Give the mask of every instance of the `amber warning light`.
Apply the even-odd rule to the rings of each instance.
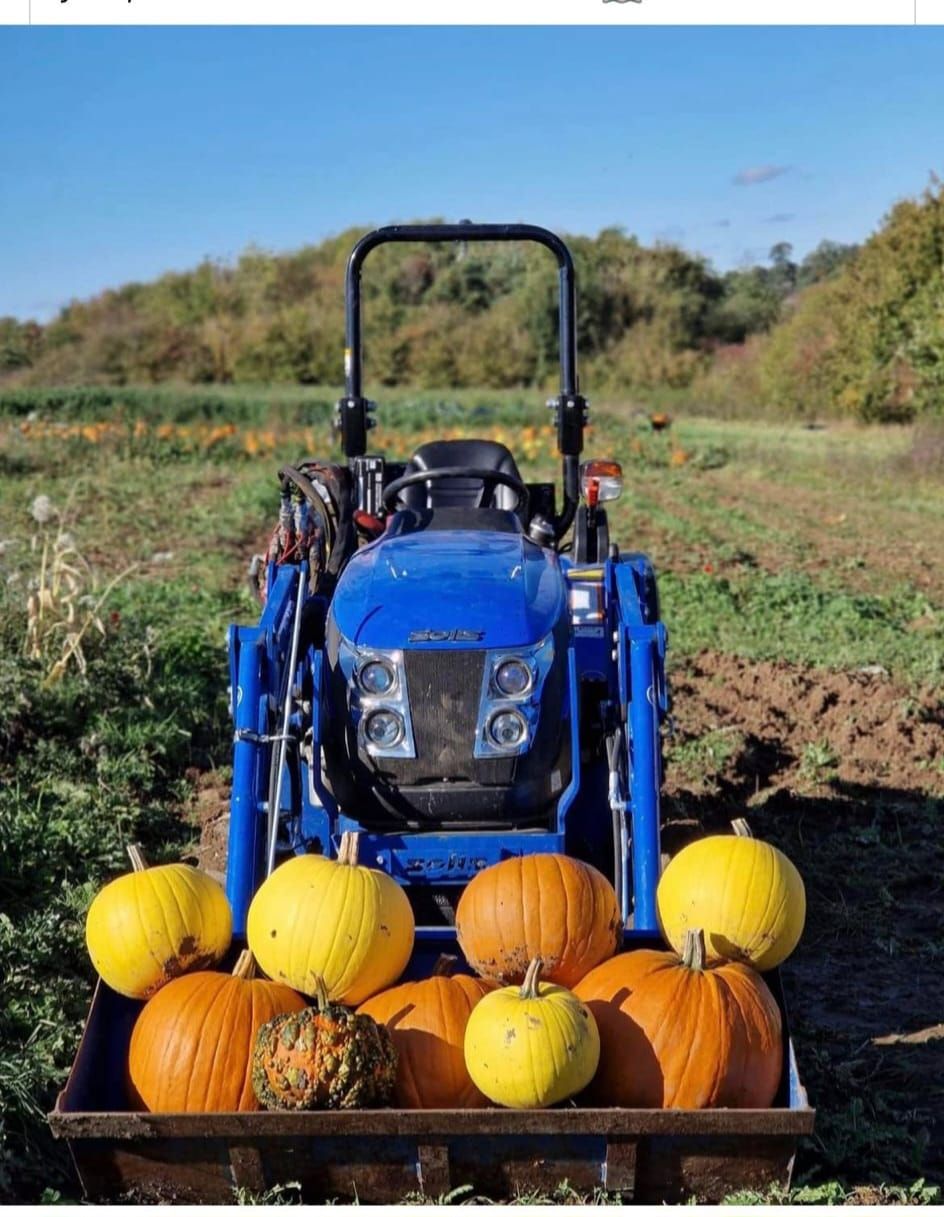
[[[615,500],[620,496],[622,488],[622,467],[618,462],[606,460],[590,460],[583,464],[580,471],[581,493],[590,508],[596,507],[600,503]]]

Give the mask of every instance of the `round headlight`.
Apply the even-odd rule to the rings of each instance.
[[[364,727],[365,735],[368,741],[376,747],[386,749],[394,748],[403,737],[404,731],[403,718],[394,710],[377,710],[368,715]]]
[[[395,683],[395,673],[393,668],[386,660],[375,659],[369,661],[359,670],[358,681],[363,691],[369,695],[383,695],[389,693]]]
[[[491,741],[500,748],[511,748],[516,747],[524,741],[527,735],[527,725],[522,715],[516,710],[498,711],[489,721],[487,730]]]
[[[532,674],[527,664],[520,659],[509,659],[500,663],[495,672],[495,684],[501,693],[509,697],[516,697],[525,694],[530,688],[532,681]]]

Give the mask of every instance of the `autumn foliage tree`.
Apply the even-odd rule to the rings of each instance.
[[[784,241],[773,246],[765,262],[720,274],[704,259],[668,243],[647,247],[618,227],[570,238],[580,289],[578,340],[585,380],[595,391],[619,394],[669,389],[702,403],[739,411],[793,416],[846,415],[865,420],[902,419],[940,409],[944,394],[944,192],[936,177],[921,197],[899,202],[861,248],[825,240],[799,262]],[[151,284],[134,283],[67,306],[46,326],[0,318],[0,384],[285,383],[339,385],[342,370],[344,272],[349,249],[364,230],[355,229],[279,257],[250,248],[233,265],[206,261],[189,272],[166,274]],[[557,363],[557,276],[552,257],[534,245],[384,245],[373,254],[363,279],[367,380],[381,386],[515,388],[552,386]]]

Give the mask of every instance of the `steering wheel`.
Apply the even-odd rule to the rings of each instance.
[[[527,486],[516,476],[499,470],[460,466],[448,466],[412,472],[392,481],[384,490],[382,500],[385,510],[390,512],[396,509],[396,500],[401,491],[411,486],[436,481],[451,479],[479,480],[483,483],[482,499],[485,498],[490,488],[496,485],[503,485],[517,493],[517,499],[512,511],[516,514],[526,513],[529,502],[529,492]]]

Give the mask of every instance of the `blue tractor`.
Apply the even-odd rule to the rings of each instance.
[[[346,277],[346,391],[336,410],[346,464],[307,461],[280,470],[281,508],[258,588],[264,606],[259,624],[229,631],[235,741],[227,887],[237,933],[243,933],[252,893],[282,857],[306,851],[334,856],[343,831],[361,832],[360,856],[404,885],[415,908],[419,943],[447,940],[461,888],[482,868],[512,855],[552,851],[584,859],[612,878],[628,929],[642,936],[656,933],[655,890],[659,874],[660,725],[669,707],[664,667],[666,643],[652,565],[641,553],[622,553],[609,538],[604,503],[620,494],[621,468],[614,460],[581,460],[588,410],[576,377],[575,269],[567,247],[554,233],[533,225],[460,224],[383,227],[361,238],[350,255]],[[552,251],[559,268],[560,394],[551,401],[563,471],[560,504],[554,483],[524,483],[512,453],[500,443],[475,438],[424,443],[404,465],[367,452],[375,405],[362,395],[361,270],[368,253],[383,243],[533,241]]]
[[[255,585],[265,605],[258,625],[230,629],[234,762],[227,883],[237,935],[244,935],[249,902],[268,872],[293,853],[336,854],[343,831],[358,831],[361,861],[389,872],[407,891],[418,923],[409,976],[429,975],[441,950],[455,947],[454,910],[463,887],[480,869],[509,856],[555,850],[590,862],[614,881],[631,945],[659,944],[654,895],[659,874],[660,725],[667,712],[664,633],[650,561],[610,543],[604,504],[619,493],[621,471],[614,460],[580,462],[587,411],[576,377],[574,271],[568,248],[549,231],[527,225],[461,225],[389,227],[368,234],[353,249],[347,269],[346,393],[337,406],[346,464],[307,461],[281,470],[280,516]],[[305,1198],[391,1202],[418,1188],[425,1196],[452,1196],[454,1185],[514,1197],[562,1182],[588,1193],[601,1186],[627,1200],[674,1201],[693,1194],[715,1202],[737,1189],[788,1185],[798,1137],[812,1131],[813,1117],[787,1040],[780,1091],[771,1110],[640,1110],[567,1105],[542,1111],[389,1109],[331,1112],[144,1113],[128,1110],[122,1079],[139,1005],[99,983],[79,1053],[49,1123],[68,1142],[88,1196],[228,1202],[234,1186],[255,1192],[296,1179]],[[504,445],[471,439],[424,443],[404,465],[366,453],[373,406],[361,393],[360,273],[366,255],[384,242],[536,240],[556,255],[560,280],[560,394],[553,400],[563,483],[559,507],[554,484],[526,484]],[[782,1009],[780,982],[767,974]]]

